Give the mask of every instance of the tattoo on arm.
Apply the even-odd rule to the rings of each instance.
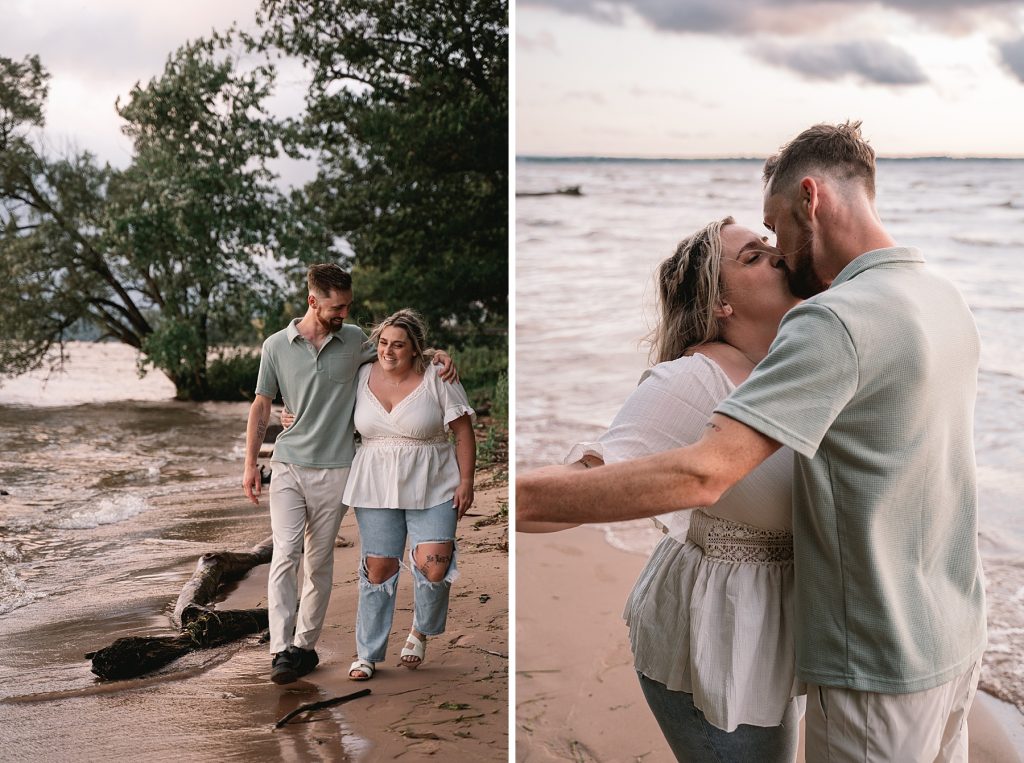
[[[257,423],[256,431],[258,440],[261,442],[263,441],[267,428],[267,422],[261,419]]]
[[[717,424],[711,421],[709,421],[704,427],[709,428],[717,432],[721,432],[722,428]]]

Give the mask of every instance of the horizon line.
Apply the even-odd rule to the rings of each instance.
[[[738,155],[728,156],[650,156],[628,155],[516,154],[515,161],[631,161],[642,162],[749,161],[766,161],[767,156]],[[1024,154],[1016,155],[979,155],[965,154],[959,155],[937,154],[895,154],[891,155],[877,155],[878,160],[914,161],[923,160],[982,161],[1013,161],[1024,160]]]

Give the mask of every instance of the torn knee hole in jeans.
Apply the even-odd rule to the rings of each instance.
[[[417,586],[440,586],[453,583],[459,576],[457,565],[457,546],[454,539],[427,540],[421,541],[410,549],[410,564],[415,582]],[[451,551],[427,554],[421,565],[418,559],[418,549],[425,544],[451,544]],[[439,565],[446,564],[446,571],[442,579],[437,581],[431,581],[423,570],[425,566],[432,564]]]
[[[380,590],[384,591],[390,595],[394,594],[397,584],[398,577],[400,569],[400,560],[396,557],[385,555],[367,554],[362,557],[359,573],[360,586],[369,590]],[[392,560],[394,563],[394,571],[391,575],[381,582],[374,582],[370,580],[369,572],[367,564],[367,558]]]

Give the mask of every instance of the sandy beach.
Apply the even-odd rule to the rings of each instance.
[[[516,540],[517,571],[516,760],[524,763],[557,760],[578,762],[617,761],[669,762],[674,759],[643,699],[633,668],[626,628],[621,618],[623,603],[646,559],[642,555],[623,552],[606,543],[600,530],[582,527],[554,534],[518,534]],[[969,721],[972,763],[1016,763],[1024,746],[1024,716],[1015,708],[980,691]]]
[[[371,682],[348,681],[347,667],[355,655],[354,630],[357,595],[358,532],[353,512],[345,515],[336,552],[332,599],[318,651],[321,667],[294,684],[280,688],[269,681],[270,655],[256,637],[223,647],[193,652],[154,674],[138,680],[105,683],[93,680],[83,653],[126,635],[172,635],[167,614],[196,563],[195,555],[167,569],[154,564],[144,575],[148,595],[144,603],[125,600],[98,611],[95,605],[55,623],[53,612],[69,610],[51,597],[7,616],[3,631],[8,648],[0,663],[0,677],[7,688],[0,702],[0,758],[7,760],[173,760],[183,755],[194,760],[248,759],[293,761],[418,759],[435,754],[459,761],[506,760],[508,755],[508,623],[507,482],[492,470],[478,471],[476,504],[459,525],[460,578],[454,583],[447,633],[428,642],[425,663],[415,672],[398,666],[398,654],[411,621],[412,581],[403,574],[388,658]],[[188,521],[207,523],[210,537],[205,550],[245,550],[270,532],[265,496],[258,508],[249,504],[239,490],[222,488],[204,493],[187,509]],[[267,565],[253,569],[216,607],[229,610],[266,606]],[[372,689],[369,696],[299,717],[278,731],[273,723],[299,705],[344,695],[365,688]],[[160,499],[154,511],[187,515],[178,496]]]

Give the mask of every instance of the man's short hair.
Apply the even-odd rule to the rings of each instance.
[[[352,290],[352,282],[351,275],[336,264],[329,263],[325,264],[316,264],[309,267],[307,274],[308,291],[320,297],[327,297],[331,291],[347,292]]]
[[[817,170],[841,181],[861,179],[870,199],[875,197],[875,152],[862,136],[860,129],[862,123],[858,120],[835,125],[821,123],[806,129],[767,160],[764,166],[763,179],[765,186],[772,182],[773,193],[780,191],[794,181]]]

